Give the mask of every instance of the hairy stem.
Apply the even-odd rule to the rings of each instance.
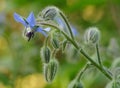
[[[100,66],[103,67],[102,64],[99,51],[99,46],[100,45],[96,44],[96,48],[98,60]]]
[[[111,80],[112,80],[112,78],[110,74],[107,73],[109,72],[107,72],[96,63],[93,59],[89,57],[89,54],[88,56],[82,48],[80,52],[86,57],[86,59],[90,61],[91,63],[92,64],[97,68],[107,77]]]
[[[56,29],[58,29],[58,31],[60,31],[65,37],[70,43],[71,41],[71,45],[72,43],[76,49],[81,52],[81,54],[85,56],[87,60],[91,62],[92,66],[93,65],[102,72],[105,76],[111,80],[112,80],[112,76],[102,68],[90,57],[89,56],[82,48],[78,46],[78,44],[65,33],[57,26],[49,23],[44,22],[40,22],[41,25],[44,25],[52,27]]]
[[[83,68],[82,71],[81,69],[77,76],[76,80],[79,81],[80,81],[80,80],[82,76],[89,66],[90,64],[87,63]]]
[[[52,57],[55,57],[56,53],[57,50],[55,48],[52,53]]]
[[[63,12],[59,11],[60,16],[62,17],[66,24],[70,33],[72,39],[74,40],[74,37],[69,23],[66,17]]]
[[[49,37],[48,35],[45,40],[45,46],[47,46],[48,41]]]

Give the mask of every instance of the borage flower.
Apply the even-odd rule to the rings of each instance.
[[[22,23],[25,26],[26,30],[25,31],[26,31],[25,36],[28,37],[28,41],[32,38],[34,37],[34,34],[35,32],[39,32],[42,33],[44,36],[47,36],[46,32],[50,31],[50,28],[43,29],[42,27],[36,26],[36,21],[33,12],[30,13],[29,16],[26,19],[16,13],[14,13],[14,18],[16,21]],[[45,32],[45,31],[47,31]]]

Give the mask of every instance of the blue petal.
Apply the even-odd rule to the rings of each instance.
[[[75,37],[78,33],[77,29],[75,27],[71,26],[72,32]]]
[[[63,29],[65,26],[65,25],[63,21],[63,20],[58,17],[56,17],[55,20]]]
[[[60,26],[61,27],[65,30],[62,30],[66,32],[69,34],[69,32],[67,31],[69,31],[66,27],[65,23],[64,22],[61,18],[57,17],[56,16],[55,20]],[[73,35],[75,36],[79,33],[78,32],[76,28],[70,25],[72,30]]]
[[[59,17],[57,17],[53,20],[55,20],[63,30],[65,32],[69,34],[69,30],[68,30],[64,21],[62,21],[64,20]]]
[[[25,26],[27,26],[27,24],[23,18],[24,17],[22,17],[16,13],[14,13],[14,18],[16,21],[21,23]]]
[[[36,23],[35,18],[33,12],[31,12],[27,18],[28,19],[26,19],[30,26],[33,26],[31,27],[35,26]]]
[[[38,27],[36,31],[41,33],[45,36],[47,37],[47,35],[45,31],[40,27]]]

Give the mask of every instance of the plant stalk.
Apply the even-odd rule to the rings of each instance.
[[[105,76],[111,80],[112,80],[112,76],[107,73],[109,72],[107,72],[102,68],[90,57],[89,56],[82,48],[78,46],[78,44],[65,33],[57,26],[49,23],[44,22],[40,22],[39,24],[48,26],[52,27],[56,29],[58,29],[58,31],[60,31],[66,38],[70,43],[71,41],[71,45],[72,43],[76,49],[81,52],[82,55],[86,57],[87,60],[91,62],[92,66],[93,65],[102,72]]]
[[[82,71],[81,69],[76,78],[77,81],[81,81],[80,80],[82,76],[89,66],[90,64],[87,63],[83,68]]]
[[[70,33],[72,39],[74,40],[74,37],[69,23],[66,17],[63,12],[59,11],[60,16],[62,17],[66,24]]]
[[[99,46],[100,45],[96,44],[96,49],[98,60],[100,66],[103,67],[102,64],[99,51]]]

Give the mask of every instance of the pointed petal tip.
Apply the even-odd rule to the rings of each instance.
[[[36,22],[35,17],[33,12],[30,12],[29,16],[26,18],[28,19],[26,19],[30,26],[35,26]]]
[[[25,26],[27,26],[27,24],[24,20],[22,16],[21,16],[15,12],[13,15],[15,20],[16,21],[21,23]]]
[[[15,12],[13,16],[14,16],[14,19],[18,22],[19,21],[18,18],[22,17]]]

